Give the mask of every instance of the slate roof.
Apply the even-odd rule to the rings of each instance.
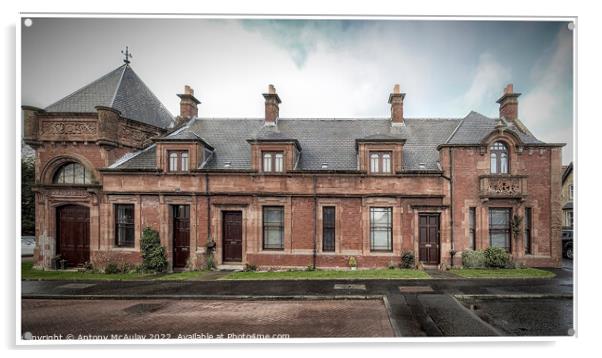
[[[475,144],[480,142],[483,138],[496,129],[496,125],[500,119],[490,118],[476,112],[471,111],[461,122],[457,129],[447,141],[446,144]],[[524,133],[515,126],[514,124],[504,121],[504,123],[508,128],[518,135],[523,142],[527,144],[532,144],[543,143],[529,133]]]
[[[125,64],[58,101],[44,109],[48,112],[63,112],[86,113],[96,112],[95,107],[100,106],[110,107],[120,111],[123,117],[162,128],[173,127],[174,119],[172,115],[143,82],[129,65]]]
[[[251,170],[250,140],[278,139],[282,140],[297,139],[301,148],[301,156],[297,170],[357,170],[357,157],[355,143],[356,139],[366,138],[387,139],[405,139],[404,152],[405,170],[439,170],[437,163],[439,157],[436,146],[445,142],[460,123],[460,119],[405,119],[405,127],[391,127],[389,118],[367,119],[279,119],[276,127],[264,126],[264,119],[221,119],[209,118],[195,120],[182,130],[172,135],[179,136],[191,131],[215,148],[213,156],[203,169]],[[154,169],[156,164],[153,159],[154,147],[148,149],[111,167],[121,169],[125,168]],[[323,163],[329,164],[326,169],[321,168]],[[231,165],[225,168],[227,161]]]

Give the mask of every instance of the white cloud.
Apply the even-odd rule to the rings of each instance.
[[[474,73],[471,83],[468,89],[464,94],[459,102],[459,108],[472,109],[479,110],[479,108],[494,108],[491,104],[495,103],[495,100],[500,96],[505,85],[510,77],[511,71],[496,61],[495,57],[488,53],[482,53],[479,57],[479,61]],[[495,115],[496,113],[481,110],[484,114]]]
[[[567,163],[572,160],[573,152],[573,123],[572,119],[573,99],[572,93],[567,88],[567,82],[573,81],[571,64],[573,47],[572,38],[572,33],[563,28],[558,34],[551,54],[544,54],[531,70],[532,81],[536,84],[520,99],[519,115],[521,119],[539,139],[548,142],[557,142],[568,143],[563,149],[563,163]]]
[[[570,63],[572,56],[572,40],[570,32],[563,30],[558,33],[555,49],[550,57],[547,53],[539,59],[532,70],[531,76],[535,84],[530,91],[526,93],[521,100],[521,117],[528,123],[532,125],[539,125],[543,123],[551,123],[560,120],[559,115],[566,112],[566,105],[571,103],[572,97],[568,98],[570,94],[565,90],[566,86],[566,81],[573,79],[566,69],[571,69]]]

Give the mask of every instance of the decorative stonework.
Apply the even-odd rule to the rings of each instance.
[[[526,177],[522,176],[498,176],[493,175],[489,176],[480,176],[480,186],[481,196],[485,197],[520,198],[526,196]]]
[[[97,133],[97,126],[95,122],[82,121],[74,122],[67,122],[47,121],[43,121],[41,129],[41,134],[52,135],[93,135]]]
[[[520,183],[516,180],[505,178],[506,179],[490,180],[489,187],[489,192],[494,194],[501,195],[509,195],[513,196],[519,194],[520,194]]]
[[[50,191],[49,190],[48,195],[52,197],[73,197],[86,198],[90,195],[89,194],[88,192],[84,190],[70,189],[55,189]]]
[[[147,133],[135,128],[130,127],[126,126],[121,126],[120,129],[119,136],[121,140],[130,142],[131,141],[135,142],[136,143],[140,143],[147,139],[148,136]]]

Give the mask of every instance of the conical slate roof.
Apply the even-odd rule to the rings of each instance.
[[[172,127],[174,121],[173,116],[143,82],[128,64],[125,64],[44,109],[48,112],[91,113],[96,112],[95,107],[100,106],[110,107],[120,111],[123,117],[162,128]]]

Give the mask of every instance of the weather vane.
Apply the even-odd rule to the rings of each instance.
[[[129,58],[131,58],[134,56],[129,52],[128,47],[129,46],[126,46],[126,50],[124,52],[122,49],[121,53],[125,56],[124,61],[127,64],[131,63],[130,62]]]

